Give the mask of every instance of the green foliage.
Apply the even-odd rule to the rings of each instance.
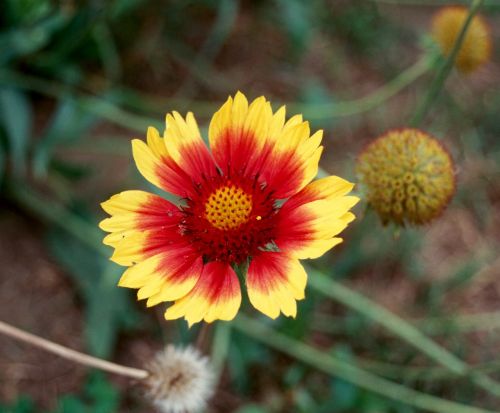
[[[88,379],[82,395],[65,395],[59,399],[57,408],[52,413],[111,413],[118,412],[120,401],[120,395],[116,388],[108,381],[103,373],[99,372],[93,372]]]
[[[301,0],[277,0],[278,8],[278,14],[280,21],[287,33],[291,44],[291,50],[296,56],[301,54],[308,45],[312,34],[312,9],[309,1]]]
[[[333,14],[333,18],[329,22],[328,27],[337,35],[344,37],[347,41],[347,44],[359,53],[365,53],[372,54],[380,52],[381,48],[385,48],[389,44],[395,40],[397,32],[395,28],[379,11],[378,7],[375,2],[369,2],[361,0],[355,0],[350,2],[347,6],[343,7]]]
[[[32,113],[31,104],[23,92],[6,88],[0,88],[0,122],[7,141],[7,147],[10,154],[14,173],[18,175],[24,173],[26,166],[26,161],[29,139],[30,139],[32,120]]]
[[[254,404],[249,404],[247,405],[242,407],[238,409],[235,413],[269,413],[269,410],[261,406]]]
[[[54,152],[57,147],[79,140],[83,134],[93,123],[94,117],[81,109],[75,99],[70,96],[67,99],[60,101],[49,125],[38,140],[34,149],[33,164],[34,174],[38,177],[43,177],[47,175],[48,169],[50,163]]]

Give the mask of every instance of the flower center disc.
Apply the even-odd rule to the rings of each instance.
[[[206,201],[205,206],[205,217],[210,223],[214,227],[221,230],[227,230],[234,229],[247,222],[248,222],[252,209],[252,196],[240,188],[233,185],[221,187],[212,192]]]

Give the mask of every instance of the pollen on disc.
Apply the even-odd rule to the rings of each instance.
[[[235,229],[248,221],[252,210],[252,196],[237,186],[232,185],[220,187],[210,194],[205,204],[205,218],[209,221],[211,225],[218,229],[225,230]]]

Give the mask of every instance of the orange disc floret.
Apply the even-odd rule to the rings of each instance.
[[[476,15],[471,22],[455,61],[456,66],[462,73],[471,73],[484,64],[490,59],[492,48],[491,34],[487,22],[481,16]],[[466,7],[460,6],[449,6],[441,9],[434,15],[432,23],[432,35],[440,47],[442,52],[445,56],[450,54],[465,22],[469,11]]]
[[[448,204],[455,191],[455,182],[454,165],[450,155],[440,142],[425,132],[415,129],[405,128],[405,129],[389,131],[368,145],[358,158],[356,169],[359,180],[362,185],[369,203],[378,214],[384,224],[391,222],[401,225],[409,224],[418,225],[427,223],[441,214]]]
[[[298,114],[286,120],[285,106],[273,112],[270,102],[261,96],[250,103],[242,93],[230,97],[214,115],[209,126],[209,148],[204,142],[193,114],[189,113],[184,117],[176,112],[167,115],[163,136],[154,128],[148,129],[146,142],[137,139],[132,141],[132,151],[138,169],[145,178],[161,189],[176,196],[183,201],[176,205],[157,195],[141,191],[125,191],[110,198],[101,205],[110,216],[99,224],[108,233],[103,242],[113,248],[112,261],[127,267],[119,282],[120,286],[138,289],[138,299],[147,299],[147,307],[170,301],[174,303],[165,312],[165,319],[185,318],[190,325],[201,321],[230,320],[234,318],[241,304],[241,286],[234,268],[247,268],[245,282],[249,300],[255,308],[272,318],[283,315],[295,317],[297,310],[296,301],[304,299],[307,275],[299,260],[319,257],[343,240],[338,236],[355,217],[349,210],[359,201],[357,197],[348,195],[353,187],[352,183],[335,176],[314,180],[322,150],[322,131],[311,133],[309,123]]]

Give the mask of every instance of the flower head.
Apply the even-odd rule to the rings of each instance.
[[[198,350],[191,347],[187,347],[183,349],[169,345],[154,358],[149,364],[148,369],[150,376],[146,379],[147,393],[159,410],[165,413],[173,413],[196,412],[204,408],[208,400],[213,394],[215,381],[213,372],[210,367],[208,358],[201,355]]]
[[[480,16],[475,16],[472,20],[456,58],[455,64],[458,69],[464,73],[471,73],[490,59],[492,48],[491,35],[487,22]],[[449,6],[441,9],[434,15],[432,23],[432,34],[444,55],[450,54],[456,40],[460,33],[469,11],[465,6]]]
[[[211,120],[209,128],[210,152],[203,141],[192,112],[184,118],[176,112],[167,115],[163,139],[155,128],[148,128],[147,143],[139,140],[132,141],[134,159],[143,176],[158,187],[179,197],[181,205],[176,205],[158,196],[140,191],[126,191],[112,197],[101,205],[112,217],[101,221],[101,228],[111,233],[103,242],[115,248],[112,260],[128,267],[118,285],[138,289],[138,299],[147,299],[148,307],[166,301],[176,301],[165,312],[166,319],[185,318],[190,325],[199,321],[230,320],[237,314],[241,300],[240,284],[234,268],[248,267],[245,281],[250,301],[257,309],[275,319],[281,312],[288,316],[296,316],[296,300],[303,299],[307,276],[298,259],[317,258],[343,240],[337,236],[355,217],[349,210],[359,199],[347,195],[354,185],[334,175],[312,182],[317,173],[321,147],[322,131],[310,135],[309,125],[299,114],[286,121],[284,107],[273,113],[270,103],[262,96],[249,104],[243,94],[237,93],[234,99],[230,97]]]
[[[380,216],[384,224],[391,221],[400,225],[407,223],[419,225],[427,223],[440,214],[448,204],[455,190],[455,179],[453,162],[449,154],[437,140],[419,129],[405,129],[389,131],[368,145],[358,158],[357,169],[358,178],[364,187],[368,201]]]

